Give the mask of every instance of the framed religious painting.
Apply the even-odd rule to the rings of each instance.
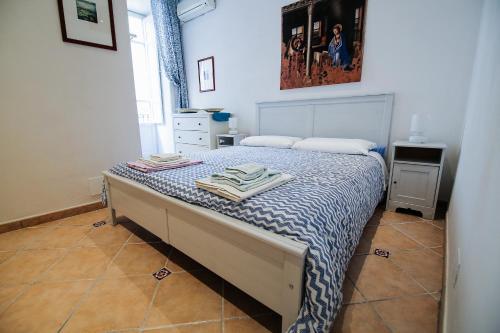
[[[280,89],[288,89],[356,82],[361,80],[363,57],[364,31],[366,11],[366,0],[301,0],[282,7],[281,14],[282,23],[281,46],[281,66]]]
[[[58,0],[59,14],[63,40],[65,42],[113,50],[117,50],[113,15],[112,0]]]
[[[198,60],[198,66],[199,88],[199,92],[204,92],[215,91],[215,83],[214,62],[214,56],[202,59]]]

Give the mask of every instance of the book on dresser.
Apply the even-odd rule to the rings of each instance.
[[[197,151],[209,150],[217,148],[217,134],[227,133],[228,129],[228,125],[227,121],[221,122],[213,120],[211,113],[189,113],[187,114],[174,114],[172,117],[173,123],[175,152],[182,154]]]

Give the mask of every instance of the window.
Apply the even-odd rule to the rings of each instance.
[[[313,23],[313,38],[320,38],[321,36],[321,21],[317,21]]]
[[[300,26],[298,27],[292,28],[292,36],[296,36],[303,35],[304,31],[304,26]]]
[[[134,78],[138,115],[140,124],[156,124],[163,123],[163,113],[160,75],[153,21],[151,15],[145,16],[133,12],[129,12],[128,16],[129,22],[129,31],[130,35]]]

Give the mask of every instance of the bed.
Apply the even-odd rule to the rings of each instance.
[[[377,159],[371,156],[337,154],[257,147],[233,147],[207,152],[193,153],[193,157],[203,159],[203,164],[165,172],[145,174],[130,169],[121,163],[104,173],[110,213],[115,224],[117,214],[125,215],[249,294],[281,315],[283,331],[300,332],[324,332],[328,329],[341,305],[341,288],[347,266],[359,240],[364,226],[383,195],[385,179],[382,166]],[[261,103],[257,104],[257,125],[259,134],[364,138],[385,146],[388,142],[393,96],[389,94],[296,101]],[[294,175],[294,181],[239,203],[235,203],[194,187],[194,179],[206,176],[227,166],[245,162],[259,162]]]

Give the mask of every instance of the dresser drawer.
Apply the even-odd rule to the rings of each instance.
[[[182,154],[200,151],[207,151],[209,150],[209,146],[207,145],[195,145],[179,143],[176,143],[175,147],[176,153]]]
[[[186,131],[176,130],[174,133],[174,139],[176,143],[182,143],[196,145],[204,145],[208,146],[209,144],[209,134],[205,132],[197,131]]]
[[[176,117],[174,120],[173,124],[174,130],[185,130],[190,131],[195,130],[208,132],[209,126],[208,121],[209,123],[209,119],[205,117],[195,117],[185,118]]]

